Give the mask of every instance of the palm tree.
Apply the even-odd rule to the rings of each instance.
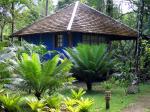
[[[20,61],[18,61],[17,70],[18,70],[21,77],[25,82],[28,88],[28,89],[32,89],[34,91],[34,95],[39,99],[40,99],[41,95],[44,91],[49,90],[49,92],[52,92],[58,88],[60,88],[63,84],[69,80],[68,75],[68,73],[71,68],[72,64],[69,60],[65,59],[60,59],[59,55],[54,56],[52,59],[42,63],[41,62],[38,54],[34,53],[30,56],[27,54],[25,53],[24,52]]]
[[[110,53],[107,52],[107,46],[105,44],[97,45],[85,45],[79,44],[76,48],[70,49],[72,48],[69,48],[66,50],[68,55],[73,63],[74,64],[73,69],[74,73],[77,74],[76,77],[81,80],[85,82],[88,90],[92,90],[92,83],[95,79],[100,78],[107,77],[102,74],[106,74],[107,70],[108,72],[112,67],[113,60],[110,59],[111,57]]]

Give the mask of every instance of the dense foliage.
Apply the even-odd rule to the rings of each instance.
[[[62,96],[58,95],[52,96],[45,96],[40,99],[40,100],[36,98],[38,97],[32,96],[28,96],[24,97],[19,95],[18,96],[13,94],[9,94],[3,95],[0,96],[0,111],[9,112],[58,112],[62,111],[69,112],[90,112],[90,107],[93,105],[94,101],[90,99],[86,98],[83,98],[83,95],[84,93],[85,94],[85,91],[84,91],[80,89],[80,90],[76,92],[77,91],[72,90],[73,93],[72,94],[71,92],[72,96],[75,96],[75,94],[80,94],[80,98],[79,96],[77,100],[76,97],[67,97]]]
[[[7,112],[44,112],[42,111],[49,112],[58,111],[79,112],[89,112],[89,110],[93,103],[93,100],[87,99],[82,98],[82,97],[85,93],[82,88],[78,91],[72,90],[72,94],[70,98],[68,96],[67,98],[63,96],[58,94],[56,91],[61,88],[68,85],[69,84],[74,80],[69,72],[72,66],[72,64],[67,58],[61,59],[59,55],[56,55],[51,59],[47,61],[41,60],[39,55],[45,54],[45,48],[44,46],[40,46],[30,45],[26,43],[25,42],[26,47],[25,48],[19,47],[4,47],[3,44],[1,45],[0,66],[2,68],[0,71],[0,111]],[[70,105],[71,102],[74,102],[75,105]],[[35,48],[44,48],[39,50]],[[9,68],[10,70],[6,69]],[[28,91],[23,91],[26,90]]]
[[[58,88],[60,88],[64,83],[69,81],[69,76],[68,78],[70,68],[71,68],[72,63],[68,61],[70,60],[65,59],[63,60],[59,58],[59,55],[57,55],[50,60],[47,61],[42,63],[41,62],[38,54],[34,53],[30,56],[29,55],[24,53],[20,61],[18,59],[18,63],[19,64],[15,65],[21,77],[29,89],[33,90],[36,97],[39,98],[40,98],[42,93],[47,90],[51,93],[57,89]]]
[[[62,59],[57,55],[47,61],[43,59],[44,55],[51,53],[45,49],[47,48],[42,45],[38,46],[31,44],[32,45],[23,43],[23,47],[18,47],[8,44],[11,39],[9,39],[9,35],[15,31],[20,29],[47,15],[47,13],[50,14],[55,10],[52,0],[0,0],[0,41],[4,41],[4,43],[0,43],[0,111],[9,112],[27,112],[37,112],[50,111],[50,112],[62,110],[72,112],[89,112],[90,108],[94,101],[90,99],[85,99],[81,96],[85,94],[82,88],[78,91],[72,90],[71,97],[64,97],[56,94],[56,90],[67,86],[65,85],[72,81],[69,71],[72,66],[72,70],[77,79],[84,81],[87,85],[88,90],[92,90],[92,83],[98,79],[98,81],[107,80],[107,81],[101,83],[105,90],[110,90],[114,88],[115,84],[125,88],[134,83],[137,76],[135,73],[135,67],[138,65],[135,65],[135,43],[130,41],[112,42],[111,50],[113,51],[113,57],[106,45],[103,44],[99,46],[97,45],[80,45],[75,48],[68,48],[67,51],[69,55],[71,62],[66,58]],[[83,3],[85,3],[98,10],[106,14],[119,20],[133,28],[137,29],[138,27],[137,23],[141,25],[141,29],[142,33],[141,38],[142,38],[137,47],[139,48],[140,53],[139,66],[140,70],[138,74],[138,78],[142,81],[150,80],[150,40],[141,40],[148,36],[149,38],[150,32],[150,0],[127,0],[129,4],[132,9],[131,12],[123,12],[121,7],[123,3],[117,4],[112,0],[79,0]],[[60,0],[57,5],[57,9],[62,8],[77,0]],[[109,71],[113,67],[114,72],[117,72],[115,79],[108,80]],[[115,64],[113,64],[113,60],[115,60]],[[140,22],[140,17],[142,17]]]
[[[106,45],[105,44],[95,45],[85,45],[79,44],[77,47],[72,49],[70,48],[67,49],[67,53],[69,54],[70,59],[73,63],[74,64],[73,69],[72,69],[75,74],[76,78],[83,81],[87,84],[87,89],[90,90],[92,89],[92,83],[97,79],[102,80],[106,80],[108,78],[107,73],[110,69],[112,69],[114,60],[111,60],[111,54],[108,50]]]

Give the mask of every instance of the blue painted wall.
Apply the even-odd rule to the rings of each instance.
[[[53,36],[54,38],[54,33],[48,33],[44,34],[40,34],[28,35],[22,38],[25,40],[30,43],[36,44],[37,45],[42,44],[46,46],[48,50],[55,50],[53,49],[58,50],[60,50],[69,46],[68,34],[66,33],[62,33],[63,37],[63,47],[61,48],[55,48],[55,47],[54,43],[55,45],[53,38],[54,40]],[[72,37],[72,42],[73,46],[75,46],[79,43],[82,42],[82,33],[72,33],[73,39]]]
[[[53,50],[54,49],[53,38],[53,34],[52,33],[49,33],[45,34],[40,34],[30,35],[23,37],[23,39],[30,43],[36,44],[37,45],[42,44],[46,46],[48,50]]]
[[[73,46],[77,46],[77,44],[82,42],[82,33],[75,33],[77,32],[73,33],[72,32],[73,40],[72,42]]]
[[[62,33],[63,37],[63,47],[59,48],[55,48],[55,46],[54,33],[53,33],[37,34],[24,36],[23,39],[30,43],[38,45],[41,44],[45,45],[47,48],[47,50],[55,50],[61,53],[65,54],[63,51],[63,49],[67,48],[68,46],[69,48],[69,41],[67,32],[63,32],[65,33]],[[72,33],[72,42],[73,46],[75,46],[79,43],[82,42],[82,33],[74,33],[76,32]],[[45,56],[47,59],[51,57],[48,55]]]

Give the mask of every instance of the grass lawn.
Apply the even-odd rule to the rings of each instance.
[[[150,89],[150,85],[146,84],[141,84],[140,87],[140,93],[136,94],[128,95],[126,95],[123,88],[116,88],[112,90],[112,95],[110,103],[110,111],[108,112],[121,112],[122,109],[126,107],[132,103],[136,102],[136,99],[138,99],[138,97],[144,95],[148,95],[150,92],[149,87]],[[91,92],[86,93],[83,97],[90,98],[94,99],[95,102],[92,108],[91,107],[91,112],[105,112],[105,99],[104,95],[105,97],[104,90],[99,88],[102,88],[98,85],[100,84],[94,84],[93,91]],[[81,87],[85,88],[85,85],[80,85],[80,84],[76,86]],[[68,96],[70,94],[67,92],[64,93]]]

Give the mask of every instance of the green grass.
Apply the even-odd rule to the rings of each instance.
[[[110,108],[111,112],[120,112],[122,108],[126,107],[128,104],[135,100],[135,99],[137,95],[125,95],[122,89],[120,92],[119,90],[114,92],[113,91],[112,96],[110,102]],[[87,93],[85,96],[85,97],[92,98],[94,99],[95,103],[92,108],[92,111],[94,112],[95,109],[100,111],[101,112],[105,112],[105,94],[101,93],[93,93],[95,94],[91,93]]]
[[[150,109],[145,109],[145,112],[150,112]]]
[[[148,95],[150,91],[150,89],[149,91],[150,85],[146,84],[141,84],[140,87],[140,93],[136,94],[128,95],[126,95],[123,88],[116,88],[112,90],[112,96],[110,102],[110,111],[108,112],[121,112],[122,109],[128,106],[133,103],[135,103],[139,96],[146,95]],[[106,112],[105,109],[105,95],[103,90],[102,89],[98,89],[96,88],[100,88],[98,84],[94,85],[94,91],[86,93],[84,96],[85,98],[89,98],[94,99],[94,103],[95,102],[92,108],[91,107],[91,112]],[[67,92],[65,92],[65,95],[67,96],[70,94]],[[83,85],[82,87],[84,88]]]

